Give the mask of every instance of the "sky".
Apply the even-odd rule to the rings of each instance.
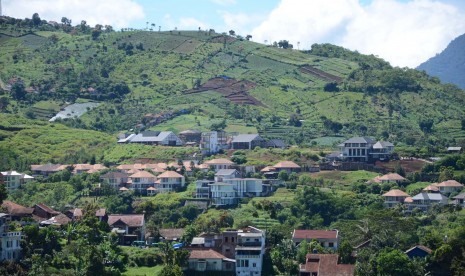
[[[330,43],[366,54],[373,54],[388,61],[395,66],[413,68],[444,50],[450,41],[465,32],[465,0],[459,0],[233,0],[43,0],[1,0],[4,15],[20,18],[31,18],[33,13],[37,12],[41,18],[60,22],[63,16],[72,20],[73,25],[79,24],[83,19],[92,26],[98,23],[103,25],[110,24],[118,30],[126,27],[144,29],[148,22],[161,30],[213,29],[217,32],[227,32],[231,29],[241,36],[252,35],[252,41],[269,44],[275,41],[287,40],[299,49],[310,49],[313,43]]]

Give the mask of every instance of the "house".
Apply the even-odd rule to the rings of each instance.
[[[431,254],[432,252],[433,251],[429,248],[425,246],[421,245],[417,245],[411,248],[406,251],[405,252],[410,259],[417,258],[424,258]]]
[[[180,241],[183,235],[184,235],[185,229],[181,228],[175,228],[171,229],[159,229],[160,241]]]
[[[208,184],[210,188],[210,196],[212,201],[212,205],[218,206],[223,205],[233,205],[237,204],[240,198],[249,197],[260,196],[263,191],[263,182],[261,179],[249,178],[235,178],[231,179],[226,179],[222,182],[216,182]]]
[[[215,180],[215,182],[223,182],[223,180],[227,179],[231,179],[240,177],[240,173],[235,169],[221,169],[217,172],[216,173],[214,178]]]
[[[423,211],[427,211],[431,206],[435,204],[440,205],[447,205],[448,203],[448,198],[442,194],[440,193],[432,193],[422,192],[411,198],[413,202],[408,204],[408,211],[410,212],[417,208]]]
[[[156,177],[152,174],[146,171],[139,171],[129,176],[130,182],[129,189],[136,191],[140,193],[145,194],[147,190],[147,188],[152,187],[154,187],[156,179]]]
[[[6,172],[1,172],[1,173],[3,177],[3,183],[8,191],[18,190],[20,186],[21,188],[21,184],[25,183],[25,181],[29,181],[31,177],[30,175],[19,173],[16,171],[8,171]]]
[[[265,143],[264,139],[262,138],[257,134],[239,134],[241,135],[234,136],[231,143],[232,147],[230,148],[235,149],[248,149],[250,150],[255,148],[256,147],[264,147]]]
[[[384,198],[384,205],[388,208],[392,208],[396,206],[398,204],[402,204],[409,195],[406,193],[398,189],[393,189],[389,191],[382,195]]]
[[[421,190],[428,193],[438,193],[440,192],[438,187],[437,186],[436,187],[437,183],[432,183],[434,184],[429,185]]]
[[[374,183],[384,184],[391,183],[399,184],[406,181],[406,179],[400,175],[396,173],[389,173],[382,176],[378,176],[374,178],[369,182]]]
[[[211,167],[213,167],[214,171],[217,172],[222,169],[230,169],[233,164],[235,163],[227,159],[221,158],[219,159],[215,159],[209,160],[203,163]]]
[[[53,164],[46,164],[44,165],[31,165],[31,170],[34,176],[43,175],[41,176],[47,177],[51,174],[61,171],[67,168],[68,166],[69,165]]]
[[[454,180],[448,180],[443,182],[442,182],[435,185],[439,190],[441,193],[449,193],[458,192],[462,190],[464,185]]]
[[[157,189],[153,187],[149,187],[148,189],[147,187],[147,196],[155,196],[158,192],[158,190]]]
[[[214,182],[214,183],[207,185],[210,187],[210,191],[211,195],[212,205],[218,206],[225,205],[234,205],[238,203],[238,198],[236,194],[235,187],[235,185],[233,184],[221,182]]]
[[[211,132],[203,132],[201,135],[200,147],[202,154],[210,155],[211,154],[215,154],[219,152],[220,150],[224,150],[229,149],[228,140],[229,139],[228,135],[224,132],[221,132],[213,131]]]
[[[242,230],[237,230],[237,243],[235,247],[236,273],[237,276],[246,275],[262,275],[263,258],[265,253],[265,231],[259,229],[251,226],[250,226]]]
[[[355,162],[371,162],[377,160],[388,160],[393,152],[394,148],[393,144],[389,142],[382,141],[378,142],[369,137],[354,137],[347,140],[339,145],[340,151],[340,156],[343,160]]]
[[[456,205],[460,205],[459,206],[465,207],[465,192],[462,193],[452,198],[454,201],[452,202]]]
[[[165,172],[159,175],[158,174],[159,183],[158,180],[155,186],[155,187],[159,192],[163,193],[168,192],[172,192],[176,191],[185,186],[185,177],[182,175],[174,171],[165,171]]]
[[[10,231],[9,224],[11,220],[11,216],[4,213],[0,213],[0,261],[12,261],[20,259],[22,250],[21,243],[22,233],[18,231]]]
[[[127,245],[131,244],[132,241],[139,240],[143,241],[145,237],[145,221],[144,214],[115,214],[108,216],[108,224],[114,233],[118,234],[120,244]]]
[[[353,276],[355,272],[355,265],[345,264],[338,264],[339,254],[306,254],[306,263],[300,265],[299,270],[299,276]]]
[[[448,147],[447,150],[448,153],[461,153],[462,151],[462,147]]]
[[[208,199],[211,197],[210,192],[210,187],[209,185],[214,183],[214,181],[208,180],[197,180],[196,183],[196,189],[195,198],[200,199]]]
[[[54,210],[46,205],[42,203],[38,203],[33,206],[33,213],[32,213],[36,220],[41,221],[49,219],[60,214],[60,212]]]
[[[188,261],[188,270],[201,271],[234,271],[235,265],[235,260],[227,258],[221,254],[211,249],[206,250],[191,250]]]
[[[301,171],[301,167],[295,163],[291,161],[281,161],[283,162],[279,162],[273,166],[278,173],[282,171],[285,171],[290,174],[290,173],[295,172],[299,172]]]
[[[50,225],[57,226],[62,226],[66,225],[72,221],[69,217],[64,214],[60,213],[59,214],[50,218],[39,222],[39,226],[45,227],[46,226],[52,226]]]
[[[310,243],[313,239],[320,243],[323,248],[337,250],[339,242],[338,230],[293,230],[292,241],[297,245],[301,243],[301,242],[305,240]]]
[[[75,174],[89,173],[93,173],[100,172],[100,171],[108,169],[106,166],[99,164],[77,164],[73,165],[74,168],[72,173]]]
[[[73,221],[75,221],[80,220],[83,216],[83,210],[80,208],[74,208],[65,212],[64,214]],[[104,208],[99,208],[101,209],[97,209],[95,213],[95,216],[99,218],[99,221],[106,221],[108,220],[108,216],[106,213],[106,209]]]
[[[109,185],[116,190],[123,186],[127,184],[129,179],[129,175],[127,173],[112,171],[114,172],[109,172],[105,174],[100,176],[100,180],[105,184]]]
[[[182,140],[171,131],[147,131],[137,134],[132,134],[125,138],[118,140],[118,143],[137,143],[151,145],[176,146],[182,146],[183,144]]]
[[[8,200],[4,200],[1,206],[6,212],[10,217],[12,221],[20,221],[24,218],[32,218],[33,208],[28,208],[20,205]]]

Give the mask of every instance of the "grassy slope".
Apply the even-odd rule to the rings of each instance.
[[[304,137],[318,137],[330,134],[322,126],[322,116],[347,125],[342,133],[348,135],[361,134],[359,126],[368,126],[367,134],[379,137],[382,131],[389,131],[392,140],[411,135],[419,140],[423,137],[417,122],[424,117],[435,118],[435,128],[441,139],[464,138],[465,132],[460,129],[460,119],[464,113],[462,107],[465,102],[465,94],[452,95],[442,91],[444,87],[433,83],[423,82],[424,91],[419,93],[402,92],[395,102],[397,106],[390,116],[386,105],[394,100],[381,93],[373,96],[354,92],[342,92],[336,93],[322,92],[325,81],[300,71],[298,66],[309,65],[329,73],[345,78],[358,67],[357,63],[337,58],[328,58],[307,54],[294,50],[273,48],[249,41],[237,40],[223,44],[223,37],[215,38],[203,32],[182,32],[119,32],[102,35],[99,41],[93,41],[87,36],[72,36],[58,32],[60,40],[56,46],[51,45],[46,38],[50,36],[51,32],[38,32],[36,36],[7,39],[3,37],[0,43],[2,49],[0,56],[1,77],[5,80],[13,76],[21,76],[28,83],[33,80],[46,79],[53,75],[53,71],[60,66],[72,66],[76,72],[85,69],[88,62],[95,68],[100,68],[98,61],[106,61],[114,66],[109,77],[114,80],[127,82],[132,92],[120,104],[106,103],[81,118],[85,123],[92,126],[97,119],[105,124],[114,124],[113,131],[132,128],[145,114],[171,110],[189,109],[193,111],[192,115],[176,118],[153,128],[181,131],[187,128],[197,127],[202,130],[207,129],[214,120],[210,120],[211,116],[217,119],[227,118],[229,131],[258,132],[265,136],[287,138],[295,134],[302,133]],[[217,75],[226,75],[240,80],[246,79],[258,84],[249,93],[263,103],[265,107],[246,107],[247,119],[234,119],[233,105],[213,91],[184,96],[183,91],[192,88],[195,79],[200,79],[202,83]],[[305,121],[303,127],[294,129],[283,125],[292,113],[299,111]],[[134,54],[126,55],[123,50],[117,49],[118,44],[129,43],[143,43],[144,51],[134,50]],[[48,64],[43,61],[52,56],[59,56],[66,52],[71,56],[55,64]],[[282,117],[281,125],[274,127],[268,119],[272,114]],[[13,53],[20,56],[18,63],[11,62]],[[265,118],[260,122],[256,119],[259,115]],[[110,109],[116,110],[116,114],[109,113]],[[193,121],[196,116],[199,122]]]

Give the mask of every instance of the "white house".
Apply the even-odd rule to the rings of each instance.
[[[233,184],[235,187],[236,194],[238,198],[249,197],[260,196],[263,190],[263,183],[262,179],[250,178],[236,178],[232,179],[225,179],[224,182],[229,184]]]
[[[176,190],[185,186],[185,177],[182,175],[174,171],[166,171],[159,175],[158,176],[159,182],[158,180],[155,186],[159,192],[163,193],[176,191]]]
[[[234,184],[225,183],[221,182],[214,182],[216,183],[209,184],[212,202],[212,204],[217,206],[224,205],[232,205],[237,204],[238,199],[236,195],[235,186]]]
[[[222,150],[228,149],[228,137],[226,133],[222,132],[213,131],[211,132],[203,132],[201,135],[200,148],[202,152],[202,154],[215,154]]]
[[[116,189],[121,188],[119,187],[128,183],[129,178],[128,174],[121,172],[109,172],[99,177],[103,184],[104,183],[109,185],[113,188]]]
[[[199,199],[209,199],[210,197],[210,190],[211,190],[209,185],[214,183],[214,181],[208,180],[197,180],[196,183],[196,192],[195,197]]]
[[[236,271],[236,276],[253,275],[262,275],[263,257],[265,253],[265,231],[259,229],[254,227],[249,226],[249,227],[243,230],[238,230],[237,235],[237,244],[235,247]]]
[[[216,182],[209,184],[212,204],[217,206],[222,205],[230,205],[237,204],[240,198],[260,196],[263,190],[263,183],[261,179],[249,178],[235,178],[231,179],[226,179],[222,182]]]
[[[8,191],[12,191],[18,189],[21,185],[30,181],[34,179],[35,178],[26,174],[19,173],[15,171],[4,171],[6,172],[1,172],[1,173],[3,177],[3,181],[5,186]]]
[[[222,169],[230,169],[234,164],[235,163],[227,159],[221,158],[219,159],[215,159],[209,160],[203,163],[211,167],[213,167],[214,171],[217,172]]]
[[[0,261],[9,261],[18,260],[21,256],[21,248],[20,244],[22,233],[14,231],[9,231],[8,225],[10,221],[10,215],[4,213],[0,213],[0,240],[1,242]]]
[[[130,180],[130,182],[129,189],[137,191],[143,193],[145,193],[148,188],[150,187],[154,187],[156,179],[156,177],[152,174],[146,171],[139,171],[129,176]]]
[[[230,179],[237,178],[241,175],[240,174],[237,170],[233,169],[222,169],[215,173],[215,178],[214,178],[216,182],[222,182],[226,179]]]
[[[119,236],[120,243],[128,245],[135,240],[145,240],[145,219],[143,214],[119,214],[115,215],[108,215],[108,225],[112,228],[112,232],[117,233]]]
[[[315,240],[319,242],[321,246],[327,249],[332,249],[337,250],[339,242],[338,230],[294,230],[292,237],[292,241],[297,245],[301,243],[301,242],[305,240],[308,242]]]
[[[454,180],[447,180],[437,184],[435,184],[435,186],[440,189],[438,190],[442,193],[450,193],[457,192],[462,190],[464,185]]]
[[[417,208],[423,211],[427,211],[431,206],[435,204],[443,206],[448,204],[448,198],[442,194],[440,193],[432,193],[422,192],[412,197],[412,203],[408,203],[408,211],[411,211]]]
[[[196,271],[233,271],[234,269],[235,260],[227,258],[221,254],[211,249],[206,250],[192,250],[189,257],[188,262],[188,269]]]
[[[394,145],[392,143],[385,141],[376,142],[376,141],[369,137],[354,137],[347,140],[339,145],[340,149],[340,156],[343,160],[361,162],[368,162],[374,160],[388,160],[394,149]]]

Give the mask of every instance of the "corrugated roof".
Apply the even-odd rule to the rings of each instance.
[[[445,196],[439,193],[428,193],[422,192],[411,198],[414,200],[426,200],[439,201],[446,200],[449,199]]]
[[[235,143],[249,143],[257,139],[258,140],[262,141],[263,139],[257,134],[239,134],[241,135],[234,136],[232,142]]]
[[[221,169],[214,175],[219,176],[224,176],[231,175],[237,172],[237,170],[233,169]]]
[[[369,137],[354,137],[345,141],[344,144],[347,143],[363,143],[374,144],[375,142],[376,141]]]

